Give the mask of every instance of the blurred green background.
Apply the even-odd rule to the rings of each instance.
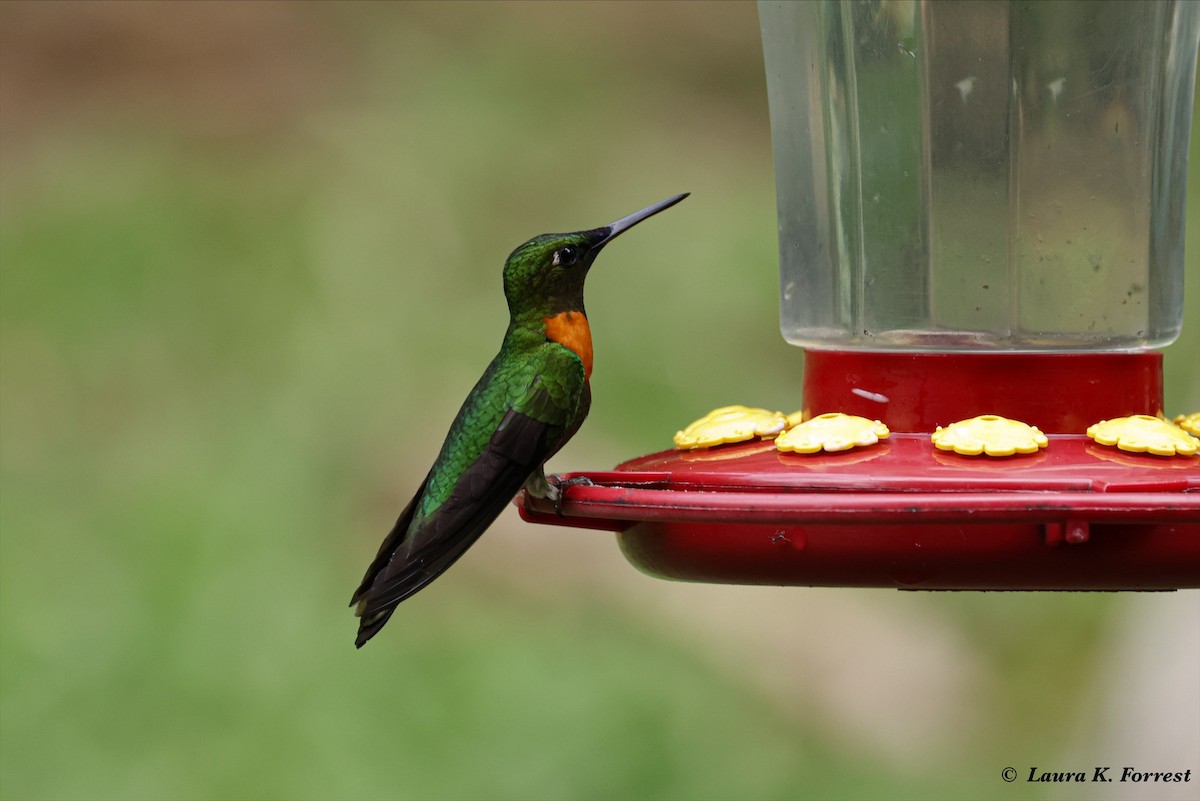
[[[1103,788],[1004,784],[1003,767],[1084,770],[1107,764],[1200,772],[1200,603],[1196,594],[950,594],[696,586],[654,581],[628,567],[608,534],[523,525],[512,509],[438,586],[406,603],[382,637],[356,652],[348,597],[383,534],[427,468],[458,405],[496,348],[506,321],[498,270],[511,248],[535,233],[597,225],[681,190],[694,196],[614,245],[590,276],[588,304],[597,350],[590,422],[550,466],[557,471],[598,468],[668,446],[676,427],[731,400],[791,410],[799,405],[801,355],[778,336],[775,196],[756,9],[749,3],[426,4],[0,3],[0,455],[0,795],[7,799],[453,799],[954,798],[1195,797],[1195,785]],[[1200,281],[1190,281],[1186,335],[1167,351],[1168,413],[1200,410]],[[1188,253],[1200,254],[1200,158],[1193,144]]]

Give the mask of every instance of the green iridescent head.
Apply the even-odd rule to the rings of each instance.
[[[516,248],[508,258],[504,270],[504,287],[511,314],[514,318],[530,313],[542,316],[570,310],[583,310],[583,291],[586,274],[602,248],[626,230],[688,197],[685,192],[598,228],[562,234],[543,234],[533,238]]]

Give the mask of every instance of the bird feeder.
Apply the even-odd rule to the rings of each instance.
[[[790,415],[724,408],[677,434],[678,448],[629,460],[611,470],[576,473],[559,502],[518,498],[525,520],[615,531],[626,558],[652,576],[704,582],[923,589],[1167,589],[1200,586],[1200,423],[1194,417],[1164,420],[1161,348],[1177,338],[1182,322],[1186,166],[1200,26],[1200,2],[832,2],[764,2],[759,3],[776,169],[783,336],[805,350],[802,406]]]

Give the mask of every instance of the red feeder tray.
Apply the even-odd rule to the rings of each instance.
[[[1100,419],[1162,412],[1161,355],[1154,353],[1041,354],[987,353],[898,353],[809,351],[805,367],[805,411],[812,415],[835,410],[882,420],[896,433],[875,445],[834,454],[779,453],[772,442],[753,442],[692,451],[666,451],[627,461],[611,471],[572,473],[590,479],[593,485],[568,485],[557,513],[551,501],[518,497],[522,515],[527,521],[615,531],[625,556],[639,569],[658,577],[704,582],[815,586],[895,587],[904,589],[1159,590],[1200,587],[1200,457],[1164,457],[1123,451],[1095,443],[1082,432]],[[1035,453],[996,458],[939,451],[929,441],[934,427],[987,412],[1034,424],[1048,435],[1049,446]]]

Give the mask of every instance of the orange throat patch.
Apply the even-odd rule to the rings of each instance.
[[[590,329],[585,313],[577,311],[564,311],[552,317],[544,318],[546,338],[569,349],[579,357],[585,369],[585,378],[589,380],[592,373],[593,353]]]

